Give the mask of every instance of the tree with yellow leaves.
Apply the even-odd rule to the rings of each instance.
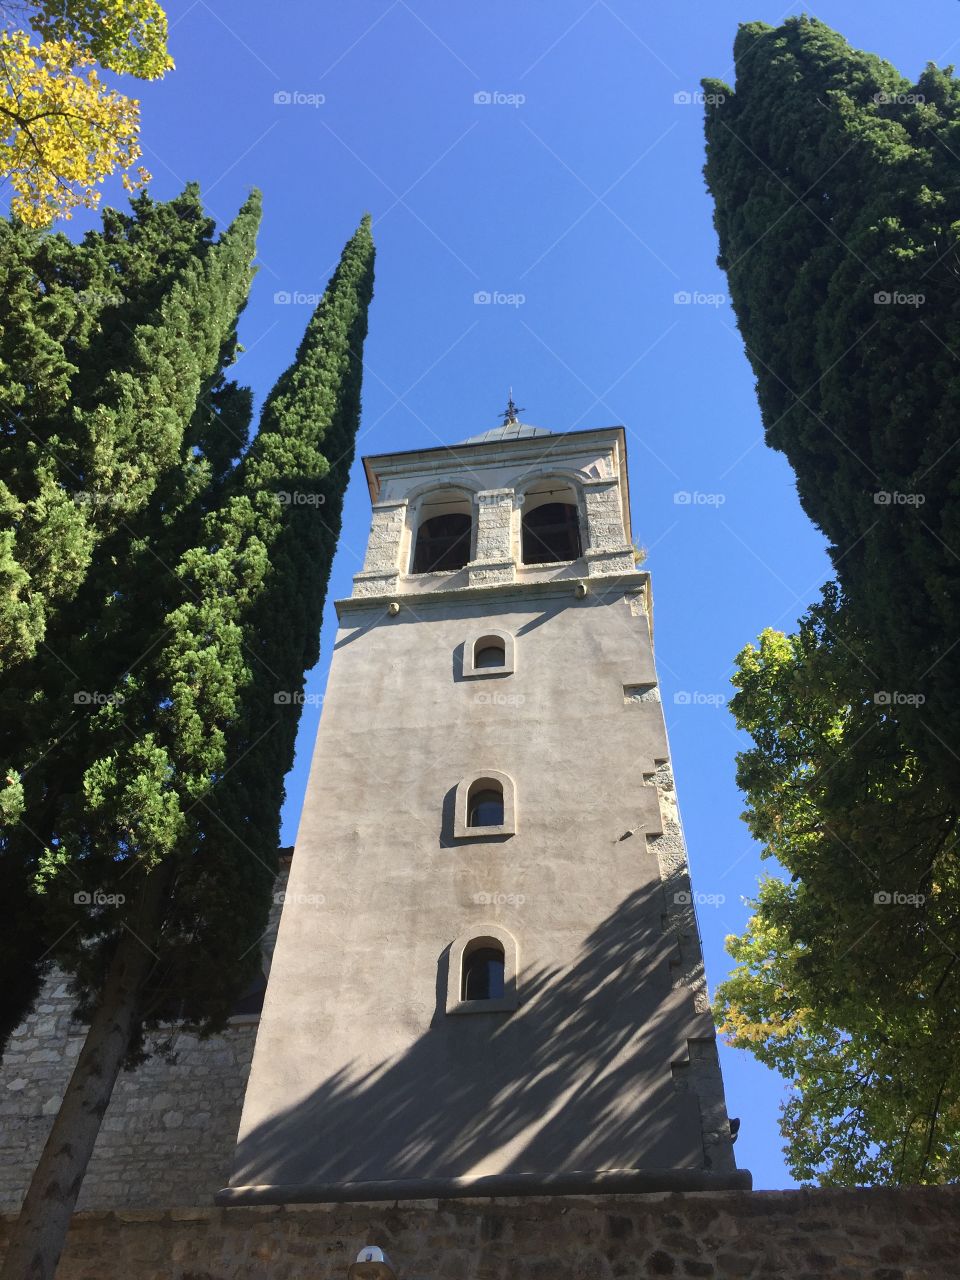
[[[151,176],[136,163],[141,154],[139,143],[139,102],[105,86],[97,67],[147,80],[159,78],[174,65],[167,50],[167,18],[157,0],[20,0],[0,5],[0,176],[11,185],[10,212],[32,227],[45,227],[59,217],[69,218],[76,207],[95,208],[100,198],[99,183],[119,170],[129,191],[142,186]]]

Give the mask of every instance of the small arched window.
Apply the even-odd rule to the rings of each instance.
[[[468,827],[481,827],[502,826],[504,822],[504,798],[502,786],[492,780],[485,779],[473,784],[468,797]]]
[[[464,678],[512,675],[515,671],[516,649],[514,636],[504,631],[489,631],[466,636],[463,647],[462,672]]]
[[[454,840],[498,840],[515,835],[517,830],[517,807],[514,780],[501,770],[479,769],[458,783],[455,791],[452,836]]]
[[[475,669],[484,668],[503,668],[505,664],[505,646],[503,640],[494,636],[485,636],[476,641],[474,647],[474,660],[473,665]]]
[[[505,992],[505,955],[503,946],[491,939],[484,939],[472,948],[468,948],[464,953],[461,995],[462,1000],[503,1000]]]
[[[519,955],[516,939],[499,924],[492,922],[474,926],[470,931],[462,934],[451,944],[448,957],[446,1013],[451,1014],[485,1014],[497,1012],[508,1013],[517,1008]]]

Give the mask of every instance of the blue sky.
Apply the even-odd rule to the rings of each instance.
[[[657,657],[696,891],[725,901],[699,909],[711,986],[730,968],[722,939],[743,928],[761,860],[739,817],[743,804],[734,782],[734,754],[742,742],[725,707],[734,655],[766,625],[790,628],[828,572],[823,540],[801,512],[787,463],[764,446],[751,376],[729,307],[703,178],[702,105],[689,101],[703,76],[732,80],[732,45],[738,22],[774,23],[803,10],[757,0],[651,5],[629,0],[489,0],[480,6],[428,0],[368,0],[350,4],[289,0],[269,6],[244,0],[174,0],[167,4],[176,72],[142,91],[144,154],[158,199],[197,179],[209,210],[223,223],[255,185],[265,194],[259,273],[240,331],[246,348],[237,372],[262,397],[296,349],[315,296],[364,210],[372,212],[378,253],[358,454],[452,443],[494,425],[511,384],[526,421],[559,431],[621,423],[627,428],[635,540],[648,548],[654,588]],[[960,13],[956,1],[835,0],[807,10],[914,79],[928,59],[944,65],[960,55]],[[743,1053],[721,1049],[730,1112],[743,1120],[736,1156],[761,1188],[790,1186],[776,1122],[783,1081]],[[328,599],[347,595],[364,551],[370,503],[357,462]],[[293,843],[320,708],[307,705],[285,811],[285,840]],[[322,694],[335,631],[335,613],[328,604],[321,659],[307,691]],[[504,300],[478,305],[476,293],[501,294]],[[681,291],[701,300],[678,305]],[[117,183],[105,198],[123,199]]]

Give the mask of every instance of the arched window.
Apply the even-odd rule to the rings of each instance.
[[[519,955],[516,939],[500,924],[491,922],[473,926],[469,932],[462,934],[451,944],[448,961],[446,1010],[448,1014],[507,1013],[517,1008]]]
[[[577,560],[583,554],[576,494],[571,486],[561,481],[540,481],[525,492],[521,530],[522,563],[531,565]]]
[[[499,770],[480,769],[460,780],[455,790],[452,834],[453,840],[498,840],[515,835],[517,830],[517,806],[514,780],[507,774]]]
[[[515,672],[516,647],[514,636],[507,631],[489,631],[466,636],[463,647],[462,673],[465,678],[511,675]]]
[[[482,940],[479,944],[465,952],[463,963],[462,988],[461,999],[466,1000],[500,1000],[504,998],[505,973],[505,956],[503,947],[498,943],[491,945],[484,945],[493,940]]]
[[[504,799],[502,786],[492,780],[484,779],[473,784],[468,795],[468,827],[479,827],[502,826],[504,821]]]
[[[473,523],[471,501],[462,491],[448,489],[429,494],[421,500],[418,514],[419,524],[415,541],[411,572],[415,574],[434,572],[452,572],[463,568],[470,562]]]
[[[474,658],[473,665],[475,669],[482,668],[503,668],[505,664],[505,645],[501,638],[493,636],[485,636],[478,639],[474,645]]]

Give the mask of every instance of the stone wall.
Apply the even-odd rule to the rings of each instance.
[[[257,1014],[234,1018],[224,1034],[204,1040],[183,1032],[175,1035],[167,1055],[155,1054],[134,1072],[120,1074],[80,1194],[79,1208],[145,1207],[171,1205],[208,1205],[229,1175],[259,1019]],[[73,1001],[63,974],[51,974],[32,1013],[12,1034],[0,1067],[0,1210],[17,1210],[45,1141],[83,1041],[85,1029],[72,1021]],[[285,858],[274,896],[270,927],[263,938],[264,968],[268,969],[283,899],[289,858]]]
[[[173,1042],[174,1062],[155,1055],[134,1072],[121,1074],[108,1107],[80,1196],[80,1207],[158,1206],[172,1204],[209,1204],[216,1190],[225,1182],[231,1163],[258,1022],[254,1020],[232,1025],[224,1034],[202,1042],[192,1035],[178,1034]],[[39,1156],[83,1040],[82,1029],[71,1024],[72,1005],[63,977],[46,988],[34,1012],[13,1034],[0,1077],[0,1207],[17,1209]]]
[[[378,1244],[390,1254],[400,1280],[691,1280],[946,1280],[957,1275],[960,1250],[960,1188],[913,1188],[902,1190],[747,1192],[446,1201],[143,1212],[84,1213],[76,1215],[57,1280],[336,1280],[346,1280],[347,1267],[364,1244]],[[10,1219],[0,1220],[0,1245],[4,1241]]]

